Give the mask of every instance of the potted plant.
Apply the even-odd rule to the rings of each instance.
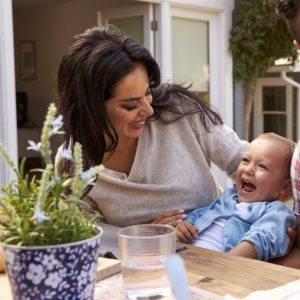
[[[21,163],[18,170],[1,142],[0,144],[0,154],[16,174],[16,179],[1,188],[0,195],[0,240],[4,249],[7,273],[11,284],[14,299],[64,299],[92,299],[95,282],[96,268],[102,229],[95,225],[94,218],[90,218],[78,207],[80,200],[81,193],[87,185],[92,184],[96,176],[101,171],[102,166],[95,167],[83,172],[81,144],[75,142],[73,154],[68,150],[61,151],[56,160],[67,159],[73,162],[74,171],[71,177],[67,174],[59,175],[51,159],[50,137],[54,135],[63,133],[60,129],[63,125],[62,116],[56,117],[56,108],[54,104],[50,104],[43,127],[40,143],[29,141],[29,149],[40,152],[45,164],[43,169],[35,170],[35,172],[41,172],[41,176],[30,176],[24,173],[25,158]]]

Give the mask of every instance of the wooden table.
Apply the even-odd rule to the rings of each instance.
[[[225,254],[190,246],[185,250],[180,252],[180,256],[184,259],[187,271],[189,285],[193,287],[208,291],[221,295],[229,294],[236,297],[243,297],[254,291],[259,290],[271,289],[295,280],[300,279],[300,270],[293,269],[255,260],[232,256]],[[12,299],[8,282],[7,276],[0,273],[0,299],[7,300]]]
[[[188,277],[188,282],[191,286],[222,295],[229,294],[236,297],[244,297],[253,291],[271,289],[295,280],[300,279],[300,270],[279,266],[274,264],[251,259],[244,258],[216,252],[191,246],[180,254],[184,261],[186,266]]]

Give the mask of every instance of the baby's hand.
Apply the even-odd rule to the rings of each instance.
[[[179,223],[176,228],[177,240],[181,242],[188,243],[192,242],[194,240],[198,233],[198,229],[196,228],[190,223],[186,221]]]

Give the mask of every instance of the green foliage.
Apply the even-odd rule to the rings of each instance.
[[[16,179],[9,184],[2,187],[0,194],[0,242],[16,245],[27,246],[53,245],[79,241],[93,236],[98,233],[98,229],[94,222],[95,218],[101,215],[96,215],[91,219],[82,211],[78,207],[80,200],[80,195],[82,191],[93,179],[96,175],[103,167],[99,166],[83,172],[82,167],[82,153],[80,144],[75,144],[73,154],[68,153],[69,159],[73,161],[75,170],[74,174],[71,178],[66,174],[59,175],[51,160],[50,137],[55,134],[59,134],[63,132],[58,131],[62,124],[59,117],[55,119],[56,107],[52,103],[49,107],[43,129],[40,143],[36,144],[31,141],[31,147],[40,152],[46,164],[45,169],[41,170],[34,170],[42,173],[41,179],[31,178],[24,172],[25,158],[22,162],[19,171],[15,166],[12,160],[1,142],[0,145],[0,154],[16,174]]]
[[[230,41],[230,48],[234,61],[234,80],[247,83],[262,75],[274,64],[276,59],[288,57],[293,61],[296,59],[296,51],[292,43],[292,39],[288,31],[285,23],[282,17],[276,15],[275,10],[275,0],[236,0],[235,4],[234,19],[234,25],[231,32]]]

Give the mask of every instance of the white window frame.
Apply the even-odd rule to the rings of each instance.
[[[287,137],[291,139],[293,138],[292,125],[292,113],[293,91],[293,86],[288,83],[279,77],[274,78],[261,78],[257,79],[256,89],[255,90],[254,113],[254,118],[253,122],[254,136],[256,136],[263,133],[263,111],[262,107],[263,97],[263,87],[267,87],[282,86],[286,87],[286,99],[287,133]],[[273,113],[276,114],[276,112]]]
[[[16,97],[14,59],[13,25],[12,2],[11,0],[0,0],[0,138],[17,166],[18,158],[17,133],[16,110]],[[13,173],[4,162],[2,158],[0,158],[0,186],[7,183],[14,177]]]

